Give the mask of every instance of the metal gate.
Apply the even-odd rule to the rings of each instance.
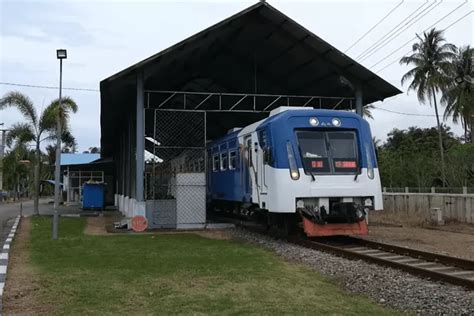
[[[145,114],[153,116],[153,128],[146,128],[147,132],[151,132],[146,135],[145,176],[145,188],[147,204],[147,216],[152,227],[170,227],[185,228],[198,226],[205,223],[206,185],[205,177],[206,173],[206,113],[201,111],[171,110],[151,109]],[[146,123],[151,123],[150,118]]]

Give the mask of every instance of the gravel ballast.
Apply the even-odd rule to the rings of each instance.
[[[414,276],[405,272],[365,262],[361,260],[350,260],[327,253],[299,246],[239,228],[228,230],[232,237],[260,245],[274,251],[279,255],[288,260],[293,260],[307,265],[323,274],[328,275],[336,279],[349,291],[365,295],[382,305],[388,306],[404,312],[426,315],[474,315],[474,292],[461,287],[432,281]]]

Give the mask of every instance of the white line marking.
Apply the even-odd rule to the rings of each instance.
[[[3,292],[5,283],[4,282],[0,282],[0,296],[3,296]]]
[[[3,259],[8,260],[8,253],[0,253],[0,260]]]
[[[0,265],[0,274],[6,274],[7,268],[7,266],[5,265]]]
[[[4,241],[10,243],[12,242],[12,238],[8,238]]]
[[[5,244],[3,247],[3,249],[10,249],[10,245],[9,244]]]

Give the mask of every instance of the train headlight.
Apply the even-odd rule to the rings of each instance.
[[[368,168],[367,173],[369,179],[374,179],[374,169],[372,168]]]
[[[294,180],[298,180],[299,178],[299,172],[297,171],[291,171],[291,178]]]
[[[319,125],[319,120],[315,117],[311,117],[309,121],[310,125],[315,127]]]
[[[299,172],[294,153],[292,144],[289,142],[287,142],[287,150],[289,166],[290,175],[293,180],[298,180],[300,176]]]
[[[333,118],[331,122],[333,126],[338,127],[342,126],[341,125],[341,123],[340,119],[337,118]]]
[[[304,208],[305,205],[303,200],[298,200],[296,203],[297,208]]]

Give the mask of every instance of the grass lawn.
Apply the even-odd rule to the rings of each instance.
[[[51,218],[32,218],[29,251],[32,264],[38,272],[43,285],[38,291],[40,299],[54,302],[54,313],[63,315],[80,314],[219,314],[278,314],[385,315],[394,313],[374,304],[366,298],[346,293],[326,278],[301,265],[285,262],[271,252],[255,246],[235,241],[210,239],[191,234],[121,235],[109,236],[88,236],[83,233],[86,223],[85,219],[61,219],[59,241],[50,240]]]

